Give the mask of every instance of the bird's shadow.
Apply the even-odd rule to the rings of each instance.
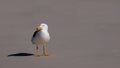
[[[35,54],[29,53],[16,53],[14,54],[10,54],[6,56],[9,57],[13,57],[11,56],[22,57],[29,56],[33,56]]]

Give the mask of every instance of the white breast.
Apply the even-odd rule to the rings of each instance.
[[[47,30],[41,30],[41,34],[40,35],[42,36],[40,36],[42,40],[45,40],[43,41],[48,42],[50,40],[50,36]]]

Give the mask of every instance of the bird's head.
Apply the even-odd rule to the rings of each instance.
[[[48,25],[44,23],[43,22],[40,26],[42,30],[48,30]]]
[[[42,30],[48,30],[48,25],[44,23],[42,23],[42,24],[36,27],[36,29],[37,31]]]

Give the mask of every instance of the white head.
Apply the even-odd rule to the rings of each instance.
[[[36,30],[48,30],[48,25],[44,23],[40,24],[42,25],[36,27]]]
[[[43,22],[40,26],[42,30],[48,30],[48,25],[44,23]]]

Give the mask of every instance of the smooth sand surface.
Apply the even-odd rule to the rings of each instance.
[[[118,0],[101,0],[97,1],[89,0],[1,0],[0,3],[0,68],[120,68],[120,1]],[[47,57],[42,56],[40,57],[36,57],[32,55],[35,54],[35,47],[30,41],[36,26],[40,24],[41,20],[45,21],[48,24],[51,37],[51,39],[47,46],[47,52],[51,55]],[[42,46],[39,46],[40,50],[41,52],[42,50]]]

